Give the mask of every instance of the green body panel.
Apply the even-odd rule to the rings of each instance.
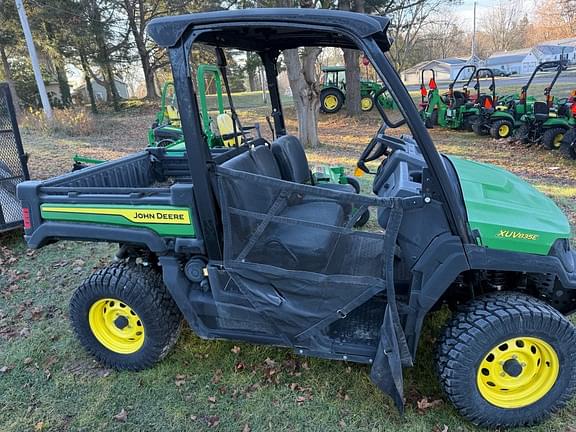
[[[41,205],[41,216],[44,220],[61,221],[67,221],[105,225],[115,225],[119,226],[146,229],[153,231],[161,236],[180,237],[196,237],[190,209],[181,207],[142,205],[138,206],[122,205],[105,205],[101,204],[87,205],[76,205],[51,203]]]
[[[548,254],[552,245],[558,238],[570,238],[570,226],[567,218],[552,200],[515,175],[500,168],[487,164],[470,161],[455,157],[450,157],[459,177],[470,228],[480,234],[480,243],[486,247],[503,250],[544,255]]]

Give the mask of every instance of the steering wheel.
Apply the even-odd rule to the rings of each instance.
[[[388,126],[384,122],[375,135],[370,141],[362,153],[356,164],[359,169],[368,174],[373,174],[366,165],[367,162],[373,161],[383,156],[388,154],[388,146],[383,138],[386,130]]]

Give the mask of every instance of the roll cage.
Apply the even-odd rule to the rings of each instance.
[[[385,55],[391,43],[386,33],[390,22],[387,17],[366,15],[348,12],[308,9],[280,9],[276,8],[203,13],[153,19],[148,27],[148,32],[158,45],[168,48],[177,95],[188,163],[195,189],[194,206],[198,210],[199,228],[205,241],[207,255],[211,259],[220,260],[222,256],[222,231],[212,175],[215,162],[203,135],[189,61],[192,45],[198,42],[215,47],[254,51],[260,55],[265,71],[272,109],[275,136],[286,135],[285,124],[277,80],[277,60],[282,50],[307,46],[351,48],[362,49],[380,77],[391,91],[423,156],[438,191],[435,198],[443,203],[452,231],[460,237],[464,243],[472,243],[457,185],[451,180],[445,162],[436,149],[426,129],[420,120],[416,107],[394,68]]]

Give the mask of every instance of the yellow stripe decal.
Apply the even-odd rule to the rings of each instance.
[[[188,210],[167,210],[159,209],[109,208],[94,208],[72,207],[48,207],[42,206],[42,212],[72,213],[79,214],[89,214],[115,216],[121,216],[134,223],[155,224],[181,224],[190,225],[190,216]]]

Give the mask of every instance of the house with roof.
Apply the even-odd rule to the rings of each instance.
[[[419,63],[401,72],[401,77],[405,84],[419,84],[421,79],[421,72],[426,69],[432,69],[435,71],[437,80],[453,80],[456,76],[461,68],[468,63],[466,59],[454,57],[432,60]],[[461,75],[462,78],[468,78],[468,76]]]
[[[566,60],[570,63],[576,63],[576,43],[573,45],[562,45],[547,43],[535,46],[532,50],[534,54],[538,59],[540,63],[550,61],[558,61],[562,59]]]
[[[108,102],[108,93],[106,83],[102,79],[98,78],[93,78],[91,82],[94,95],[97,102]],[[124,82],[119,79],[120,78],[115,78],[114,80],[116,88],[118,94],[121,99],[128,99],[129,97],[128,85]],[[85,82],[77,88],[73,92],[75,96],[83,100],[88,101],[89,97]]]
[[[493,69],[500,69],[512,74],[525,74],[534,69],[538,63],[537,59],[533,54],[531,48],[526,48],[522,49],[496,52],[490,55],[484,62],[484,66]]]

